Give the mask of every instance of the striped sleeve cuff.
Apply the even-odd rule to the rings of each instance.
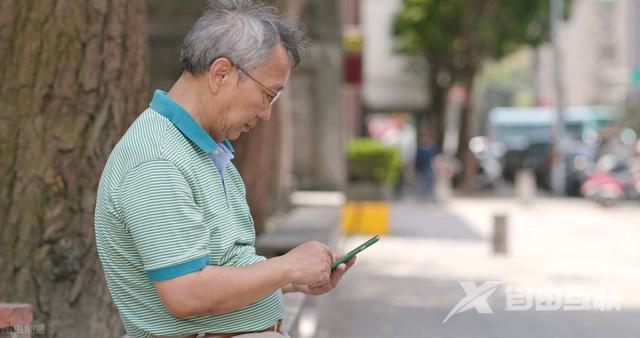
[[[202,257],[167,267],[147,271],[148,278],[153,282],[156,281],[164,280],[180,276],[197,271],[202,270],[207,264],[209,259],[208,255]]]

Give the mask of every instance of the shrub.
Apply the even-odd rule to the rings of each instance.
[[[392,183],[397,180],[401,169],[401,162],[399,149],[395,147],[386,145],[376,140],[368,138],[361,138],[349,141],[346,151],[349,181],[365,181],[379,183]]]

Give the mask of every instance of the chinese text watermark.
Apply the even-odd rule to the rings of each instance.
[[[504,289],[505,302],[504,311],[527,311],[531,310],[538,311],[621,311],[620,299],[614,291],[605,289],[578,287],[548,288],[539,288],[507,285]],[[460,285],[465,293],[465,297],[457,303],[444,319],[443,324],[447,322],[454,315],[473,309],[480,314],[490,314],[494,313],[488,302],[489,297],[505,282],[499,281],[487,281],[479,285],[472,281],[461,281]]]

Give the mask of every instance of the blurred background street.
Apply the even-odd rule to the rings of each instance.
[[[640,312],[640,294],[636,291],[640,277],[640,249],[638,245],[640,210],[634,205],[621,206],[615,209],[606,209],[586,200],[562,198],[541,198],[526,206],[512,198],[455,198],[446,205],[427,205],[410,201],[396,202],[391,207],[390,233],[378,243],[358,256],[358,263],[335,291],[319,300],[319,315],[315,337],[622,337],[638,337],[637,317]],[[620,311],[542,311],[505,312],[505,289],[507,285],[544,289],[583,288],[611,292],[620,302]],[[465,295],[458,281],[504,281],[489,300],[495,314],[479,314],[473,309],[453,316],[448,322],[442,323],[449,312]],[[505,213],[509,219],[508,254],[503,256],[492,254],[492,220],[495,213]],[[365,240],[368,236],[347,236],[340,243],[340,249],[349,250]]]

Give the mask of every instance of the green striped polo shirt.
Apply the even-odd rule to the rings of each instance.
[[[130,337],[180,336],[203,332],[243,332],[260,330],[270,326],[285,316],[285,308],[280,290],[244,308],[222,315],[196,316],[183,319],[174,317],[165,307],[151,282],[176,277],[203,269],[206,265],[221,266],[246,266],[266,259],[255,254],[255,231],[247,203],[243,181],[233,164],[227,160],[219,172],[216,168],[214,159],[223,150],[234,151],[228,140],[218,145],[190,115],[162,91],[156,91],[148,109],[137,118],[113,150],[103,171],[98,190],[95,215],[95,229],[97,249],[105,274],[108,288]]]

